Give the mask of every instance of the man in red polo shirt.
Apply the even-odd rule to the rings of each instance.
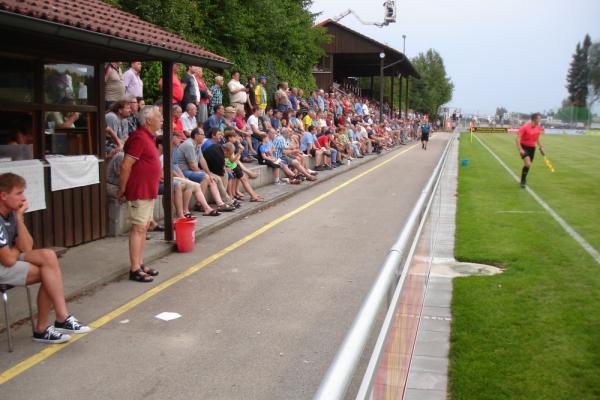
[[[535,112],[531,117],[531,122],[524,125],[519,129],[516,142],[520,155],[523,160],[524,164],[522,171],[521,180],[520,184],[521,188],[525,188],[527,184],[526,179],[535,154],[535,149],[536,143],[539,147],[541,155],[545,155],[543,146],[540,141],[540,137],[543,132],[543,129],[540,124],[541,114]]]
[[[145,106],[140,113],[140,127],[130,135],[124,147],[125,155],[122,162],[120,172],[120,188],[116,196],[118,198],[125,197],[128,203],[130,218],[132,224],[129,237],[129,243],[131,267],[129,279],[139,282],[153,282],[153,276],[159,275],[157,271],[143,265],[143,254],[148,224],[153,217],[154,201],[157,197],[161,173],[160,159],[155,142],[156,133],[162,127],[163,118],[158,107],[154,106]]]

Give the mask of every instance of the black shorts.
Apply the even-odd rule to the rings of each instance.
[[[282,167],[278,164],[276,164],[270,160],[263,159],[263,165],[267,165],[269,167],[275,169],[280,168]]]
[[[236,168],[235,168],[232,170],[235,177],[235,178],[240,179],[244,176],[244,172],[243,171],[239,165],[237,165]]]
[[[304,151],[304,154],[309,155],[309,153],[312,157],[316,157],[316,152],[315,148],[312,148],[309,150]]]
[[[428,141],[429,139],[429,134],[421,134],[421,141]]]
[[[523,159],[527,157],[530,157],[530,160],[533,161],[535,153],[536,148],[535,147],[526,146],[522,144],[521,143],[521,147],[522,147],[524,151],[524,155],[521,156],[522,160]]]

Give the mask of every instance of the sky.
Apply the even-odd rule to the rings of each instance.
[[[568,94],[566,88],[566,75],[576,46],[588,32],[593,41],[600,41],[600,0],[455,0],[450,2],[437,0],[396,0],[397,14],[396,23],[380,28],[361,24],[352,14],[338,22],[383,43],[402,51],[402,34],[406,35],[406,55],[411,58],[432,48],[438,51],[444,60],[447,73],[455,86],[451,107],[461,108],[464,113],[494,114],[496,107],[503,106],[509,111],[530,112],[557,109]],[[339,15],[349,8],[358,13],[364,21],[383,22],[383,0],[314,0],[310,11],[323,14],[317,17],[316,23]]]

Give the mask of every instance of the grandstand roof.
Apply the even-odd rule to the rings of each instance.
[[[47,48],[51,38],[52,43],[61,42],[67,46],[71,44],[81,55],[83,59],[94,60],[100,59],[125,61],[130,60],[153,60],[178,62],[222,69],[230,65],[228,60],[161,28],[100,0],[0,0],[0,26],[4,30],[20,32],[19,41],[25,40],[27,45],[39,48],[40,52],[53,51],[57,54],[64,50],[55,45]],[[4,36],[5,39],[15,36]]]
[[[334,55],[334,75],[355,76],[378,76],[380,72],[380,53],[385,52],[384,66],[391,65],[383,71],[386,76],[409,76],[420,80],[420,76],[407,57],[401,52],[387,45],[377,41],[347,27],[335,21],[329,19],[317,24],[326,29],[328,34],[332,36],[331,42],[321,45],[326,53]]]

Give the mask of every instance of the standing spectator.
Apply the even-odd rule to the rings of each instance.
[[[127,118],[131,112],[130,102],[127,100],[118,100],[112,104],[110,111],[105,116],[106,125],[107,141],[106,150],[110,157],[123,149],[124,145],[129,133],[128,128],[128,123]]]
[[[125,156],[121,164],[120,179],[120,188],[116,195],[117,198],[125,197],[128,202],[131,224],[129,239],[130,260],[131,264],[129,279],[138,282],[153,282],[153,276],[158,275],[158,271],[145,266],[143,262],[144,247],[148,226],[153,217],[154,201],[157,197],[161,173],[160,163],[158,151],[155,145],[155,137],[163,122],[163,118],[158,108],[154,106],[146,106],[140,113],[140,119],[141,127],[131,135],[124,148]]]
[[[188,103],[187,107],[186,112],[184,112],[180,119],[182,124],[183,132],[187,139],[190,135],[191,131],[198,126],[197,119],[196,120],[197,114],[197,110],[196,106],[192,103]]]
[[[130,64],[130,67],[123,75],[124,84],[125,88],[125,96],[143,97],[143,82],[140,76],[142,65],[140,61],[135,61]]]
[[[179,64],[174,62],[172,72],[172,103],[177,104],[181,103],[183,99],[183,87],[181,82],[178,77],[179,69]],[[159,81],[159,86],[162,91],[162,84],[163,80],[162,77]]]
[[[324,99],[324,91],[322,90],[318,90],[320,91],[316,92],[317,97],[316,98],[318,109],[318,111],[322,112],[326,111],[326,107]]]
[[[55,252],[49,249],[33,249],[33,239],[24,222],[24,215],[28,207],[28,202],[24,194],[26,183],[21,176],[10,173],[0,174],[0,284],[6,284],[16,286],[23,286],[41,282],[37,298],[38,312],[38,319],[33,334],[33,340],[42,343],[63,343],[70,339],[69,333],[80,334],[89,332],[90,328],[79,323],[75,317],[69,315],[64,297],[63,283],[59,264]],[[54,307],[56,318],[54,325],[48,325],[48,315],[52,307]]]
[[[283,82],[278,85],[278,89],[275,94],[275,101],[276,109],[284,113],[291,108],[291,104],[288,93],[288,82]]]
[[[210,88],[211,96],[209,107],[209,115],[213,114],[215,109],[218,105],[222,105],[223,96],[221,86],[222,88],[225,79],[221,76],[216,76],[215,79],[215,84]]]
[[[310,107],[307,101],[304,97],[304,93],[303,89],[299,89],[298,92],[297,101],[301,114],[305,114],[308,113]]]
[[[257,106],[260,109],[259,116],[263,116],[267,107],[268,100],[267,93],[265,86],[266,82],[266,78],[264,75],[260,75],[258,79],[258,84],[255,89],[255,98]]]
[[[186,68],[186,72],[182,78],[181,82],[183,89],[183,99],[181,105],[182,109],[187,109],[187,105],[191,103],[198,106],[200,99],[200,93],[198,83],[195,76],[196,70],[198,67],[187,65]]]
[[[297,99],[298,95],[298,88],[292,88],[290,92],[289,93],[289,98],[291,105],[291,110],[296,111],[298,110],[299,106]]]
[[[248,114],[252,114],[254,109],[257,107],[256,93],[255,90],[256,77],[252,75],[251,74],[248,78],[248,83],[246,86],[248,97],[248,111],[247,109]]]
[[[245,86],[239,81],[240,75],[239,71],[234,71],[232,74],[231,79],[227,85],[229,93],[231,106],[244,109],[244,107],[248,100],[247,90]]]
[[[209,90],[203,78],[203,67],[196,67],[195,73],[195,77],[197,82],[200,93],[200,101],[198,105],[198,111],[196,115],[197,120],[199,125],[203,124],[208,118],[208,106],[211,100],[212,94]]]
[[[122,100],[125,96],[125,85],[123,75],[120,69],[120,62],[111,62],[106,66],[104,75],[105,87],[105,106],[108,110],[115,101]]]

